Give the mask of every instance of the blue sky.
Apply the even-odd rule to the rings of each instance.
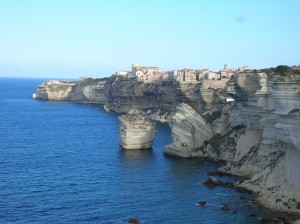
[[[248,65],[253,68],[274,67],[280,64],[295,65],[300,64],[300,1],[296,0],[277,1],[265,0],[205,0],[96,0],[0,0],[0,76],[75,78],[82,76],[105,77],[119,70],[129,70],[132,63],[150,66],[158,66],[163,70],[187,68],[209,68],[213,70],[221,69],[225,63],[234,68],[244,65]]]

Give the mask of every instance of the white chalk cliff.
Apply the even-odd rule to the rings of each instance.
[[[278,84],[273,86],[272,95],[261,95],[254,97],[250,97],[247,102],[237,103],[234,107],[230,109],[230,120],[229,124],[232,130],[221,138],[215,138],[209,144],[217,154],[218,156],[212,159],[219,159],[227,161],[227,166],[219,170],[224,172],[236,175],[248,177],[249,179],[240,185],[254,191],[258,194],[257,200],[265,206],[275,210],[297,213],[300,214],[300,121],[298,115],[293,113],[289,114],[290,111],[296,111],[295,108],[300,108],[300,103],[298,93],[300,90],[300,84]]]
[[[34,97],[48,100],[70,100],[96,102],[105,105],[106,110],[131,114],[120,116],[119,137],[121,146],[126,149],[132,149],[151,148],[156,132],[155,120],[169,123],[172,133],[172,143],[164,148],[164,154],[181,157],[198,157],[226,161],[227,165],[219,170],[227,173],[247,177],[249,178],[240,185],[258,193],[257,200],[265,206],[276,210],[296,213],[300,214],[300,94],[300,78],[292,76],[287,77],[277,76],[270,77],[263,73],[243,73],[229,79],[215,80],[204,80],[200,83],[172,84],[166,86],[142,83],[129,79],[121,79],[101,80],[85,79],[77,83],[56,81],[49,81],[40,85]],[[225,103],[230,96],[234,101]]]
[[[168,155],[183,157],[191,157],[192,153],[204,144],[204,142],[211,139],[214,134],[213,128],[211,126],[205,119],[190,106],[184,103],[180,103],[176,108],[175,114],[171,118],[169,124],[171,128],[172,134],[172,143],[166,146],[165,145],[164,153]]]
[[[152,148],[153,143],[157,130],[156,126],[156,122],[151,119],[146,115],[138,114],[128,114],[119,116],[119,138],[120,144],[123,149],[147,149]]]
[[[74,87],[76,83],[71,81],[58,81],[55,80],[51,81],[47,81],[38,86],[36,93],[33,94],[33,98],[47,100],[60,100],[58,101],[67,100],[71,100],[71,96],[73,91],[73,87]]]

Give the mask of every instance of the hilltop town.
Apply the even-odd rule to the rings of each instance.
[[[184,68],[185,69],[161,72],[159,67],[153,67],[141,66],[138,64],[132,64],[132,71],[120,71],[115,73],[114,75],[123,77],[129,79],[135,78],[139,81],[146,83],[158,83],[169,82],[175,80],[179,82],[197,82],[203,80],[219,80],[231,78],[233,76],[240,73],[250,72],[254,70],[248,66],[244,66],[237,69],[229,69],[227,65],[225,64],[223,69],[217,72],[212,71],[208,69],[202,69],[196,70]]]

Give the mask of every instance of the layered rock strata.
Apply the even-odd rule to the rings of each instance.
[[[171,114],[167,112],[165,112],[159,109],[155,108],[149,108],[145,110],[140,109],[136,109],[132,108],[128,113],[129,114],[143,114],[148,116],[153,120],[158,121],[162,123],[165,123],[169,121],[171,116]]]
[[[73,92],[73,89],[76,83],[71,81],[57,81],[53,80],[55,81],[48,81],[44,82],[37,87],[36,93],[33,94],[33,98],[47,100],[57,100],[61,101],[66,100],[71,100],[71,96]]]
[[[257,193],[257,200],[266,207],[276,210],[296,213],[300,214],[300,162],[300,121],[298,117],[294,112],[300,107],[300,102],[297,93],[300,89],[300,85],[282,84],[281,87],[278,83],[273,89],[271,95],[260,94],[255,97],[248,95],[248,100],[243,102],[237,103],[229,110],[229,123],[230,130],[223,135],[216,135],[208,142],[201,147],[194,155],[200,156],[204,155],[212,159],[227,161],[227,165],[219,170],[222,172],[247,177],[250,179],[240,185]]]
[[[119,116],[119,138],[120,144],[123,149],[147,149],[152,148],[153,142],[157,131],[156,122],[151,119],[146,115],[136,114],[128,114]]]
[[[77,82],[73,89],[72,95],[71,96],[71,100],[74,101],[87,101],[93,103],[105,104],[105,85],[107,80],[105,79],[99,79],[85,78]]]
[[[174,156],[183,157],[190,157],[195,150],[203,145],[205,141],[209,140],[213,137],[214,133],[213,129],[209,123],[198,113],[190,106],[186,104],[182,103],[176,107],[176,113],[171,118],[169,124],[171,128],[172,134],[172,143],[166,146],[164,150],[165,154]]]
[[[112,78],[104,80],[85,79],[75,83],[51,81],[41,84],[38,88],[35,97],[40,99],[86,101],[104,104],[106,110],[131,114],[120,116],[120,144],[127,149],[151,148],[156,131],[154,123],[149,117],[155,120],[169,123],[172,131],[172,143],[164,148],[165,154],[182,157],[199,157],[226,161],[227,165],[219,170],[226,173],[248,177],[249,179],[240,185],[256,192],[260,203],[275,210],[300,213],[300,147],[300,123],[299,114],[300,102],[299,98],[300,84],[290,84],[299,82],[299,77],[290,76],[286,77],[278,76],[269,77],[262,73],[243,73],[229,79],[215,80],[205,80],[193,83],[169,83],[165,85],[138,82],[134,79],[122,79]],[[234,102],[226,103],[229,96]]]

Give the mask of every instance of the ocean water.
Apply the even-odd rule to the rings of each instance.
[[[116,114],[104,112],[100,106],[80,104],[69,102],[52,102],[31,99],[31,95],[43,80],[36,79],[0,78],[0,223],[125,223],[128,218],[137,218],[143,223],[258,223],[258,216],[269,216],[269,212],[252,203],[251,195],[238,193],[233,189],[226,189],[221,187],[211,188],[204,187],[200,184],[207,179],[207,172],[219,166],[213,163],[203,163],[197,160],[190,160],[170,158],[163,155],[163,147],[171,141],[170,130],[167,126],[159,125],[158,133],[152,150],[128,151],[119,149],[118,134],[118,120]],[[220,207],[226,203],[232,210],[236,210],[236,214],[221,211]],[[204,207],[200,207],[195,204],[203,199],[208,204]],[[223,177],[227,182],[235,179]],[[250,216],[255,213],[255,217]]]

